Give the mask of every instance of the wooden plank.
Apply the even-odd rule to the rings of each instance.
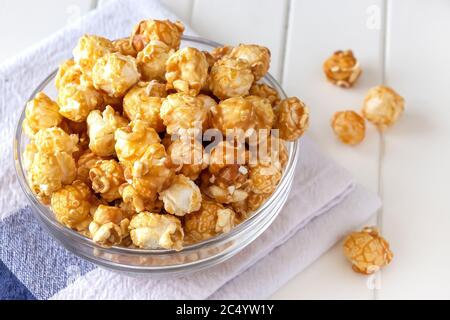
[[[68,24],[72,22],[91,9],[92,4],[92,0],[61,0],[57,1],[51,0],[30,1],[24,0],[16,0],[14,1],[0,1],[0,35],[3,43],[9,45],[4,45],[0,51],[0,62],[11,57]],[[20,17],[20,21],[16,20]]]
[[[272,53],[272,63],[270,72],[278,79],[281,75],[284,48],[285,30],[285,23],[287,14],[288,4],[288,0],[247,0],[243,1],[239,0],[195,0],[193,8],[193,12],[191,24],[194,30],[200,35],[204,37],[221,43],[235,45],[241,43],[252,43],[259,44],[269,47]]]
[[[450,240],[450,203],[448,199],[450,171],[450,107],[450,65],[449,61],[450,51],[449,33],[450,29],[450,6],[447,0],[420,1],[416,0],[389,1],[389,12],[387,41],[386,82],[406,98],[406,109],[404,115],[397,124],[386,132],[386,150],[384,172],[384,189],[385,197],[383,221],[384,235],[390,240],[395,255],[393,265],[383,270],[381,298],[441,299],[450,297],[450,275],[447,268],[450,263],[450,251],[448,247]]]

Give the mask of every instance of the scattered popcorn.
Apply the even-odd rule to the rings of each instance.
[[[192,212],[199,210],[200,208],[202,197],[199,187],[190,179],[182,175],[177,175],[173,180],[171,186],[160,193],[160,198],[164,203],[164,207],[167,212],[174,215],[179,216],[184,216]]]
[[[270,67],[271,54],[269,49],[261,46],[255,45],[249,45],[241,44],[237,47],[232,49],[229,55],[230,58],[243,60],[249,63],[256,81],[262,79],[267,73]]]
[[[352,86],[356,82],[359,77],[361,73],[361,69],[357,60],[350,49],[345,51],[337,51],[329,58],[324,62],[323,69],[328,80],[334,84],[338,86],[348,88]]]
[[[302,136],[309,127],[309,110],[307,106],[301,101],[297,98],[291,98],[283,100],[275,109],[276,119],[274,128],[279,129],[279,137],[283,139],[288,141],[292,141],[296,140]]]
[[[59,105],[48,97],[45,93],[41,92],[35,96],[35,98],[27,103],[26,109],[25,113],[26,117],[23,123],[23,128],[25,132],[29,137],[33,137],[39,130],[44,129],[50,128],[58,126],[61,122],[63,118],[59,113]]]
[[[354,111],[344,111],[335,113],[332,120],[332,127],[336,135],[343,143],[347,144],[354,145],[358,144],[364,140],[365,136],[365,122],[363,118]]]
[[[148,43],[152,40],[156,40],[160,41],[164,43],[177,51],[180,45],[181,38],[185,29],[184,25],[178,21],[174,23],[168,20],[144,20],[139,23],[134,29],[131,37],[131,41],[134,48],[139,52],[143,50]]]

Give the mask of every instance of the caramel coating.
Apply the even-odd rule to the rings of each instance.
[[[181,139],[175,141],[168,146],[167,152],[170,158],[172,163],[177,167],[176,171],[191,179],[192,180],[196,180],[199,176],[203,169],[207,168],[207,164],[204,158],[204,149],[202,144],[198,141],[189,137],[185,138],[181,136]]]
[[[250,89],[249,93],[254,96],[258,96],[259,97],[268,99],[274,108],[280,101],[281,103],[281,99],[277,91],[273,88],[266,84],[254,83]]]
[[[176,93],[168,96],[161,106],[160,115],[166,128],[167,134],[178,134],[183,130],[196,129],[200,130],[208,128],[209,122],[209,111],[204,99],[197,97],[193,97],[184,93]]]
[[[200,210],[186,216],[184,225],[185,235],[185,241],[188,243],[194,243],[206,240],[219,234],[230,232],[234,226],[235,216],[235,212],[231,209],[225,208],[220,204],[214,201],[205,198],[202,202]]]
[[[75,181],[73,184],[65,186],[53,194],[51,198],[51,207],[58,221],[69,228],[81,231],[87,229],[92,219],[90,215],[90,211],[92,198],[92,194],[88,186],[80,181]]]
[[[85,85],[69,84],[60,89],[58,93],[58,103],[60,107],[60,114],[66,118],[75,122],[82,122],[86,120],[91,111],[100,108],[103,104],[103,97],[101,93],[97,91],[94,87]]]
[[[222,47],[218,47],[214,49],[210,52],[211,55],[215,61],[215,62],[229,55],[233,49],[233,47],[231,46],[224,46]]]
[[[243,165],[247,164],[247,153],[244,145],[237,143],[234,144],[228,141],[220,141],[212,150],[209,159],[209,172],[215,175],[219,174],[221,170],[230,166]]]
[[[256,81],[257,81],[264,77],[267,73],[270,67],[271,55],[270,50],[264,46],[241,44],[230,52],[229,57],[233,59],[238,59],[247,61],[251,68]]]
[[[343,51],[337,51],[330,57],[326,60],[323,66],[324,73],[329,81],[334,84],[341,87],[348,88],[354,85],[361,73],[361,69],[357,60],[354,56],[352,50],[347,50]]]
[[[152,40],[147,44],[143,50],[138,53],[137,58],[137,64],[143,80],[147,81],[152,80],[156,80],[161,81],[165,80],[166,64],[170,56],[172,56],[175,52],[175,50],[167,45],[163,42],[158,40]]]
[[[180,50],[175,53],[167,60],[166,71],[167,89],[175,89],[179,92],[183,92],[194,96],[198,95],[201,89],[205,86],[207,79],[209,66],[205,54],[197,49],[189,47]]]
[[[210,88],[214,95],[222,100],[233,97],[245,96],[249,94],[249,91],[254,81],[254,76],[250,66],[246,61],[233,59],[226,57],[217,61],[212,68],[210,74]]]
[[[70,155],[77,150],[78,136],[76,135],[68,135],[65,131],[58,127],[54,127],[41,130],[34,136],[34,142],[38,152],[51,155],[52,154],[56,154],[64,152]]]
[[[290,141],[294,141],[301,137],[309,127],[309,108],[301,101],[297,98],[293,97],[284,100],[276,107],[275,112],[277,118],[275,124],[274,128],[279,129],[279,137],[285,140]]]
[[[336,135],[342,142],[346,144],[355,145],[360,143],[364,140],[365,136],[365,122],[363,118],[354,111],[343,111],[341,112],[337,112],[333,117],[331,125],[333,130]]]
[[[28,102],[26,106],[25,115],[26,117],[22,125],[25,133],[31,138],[36,134],[39,130],[58,126],[61,122],[63,118],[59,113],[59,105],[42,92],[41,92],[36,95],[34,99]]]
[[[405,103],[403,98],[391,88],[384,86],[378,86],[369,90],[363,104],[362,114],[366,119],[376,125],[380,129],[382,130],[396,123],[400,116],[403,112]]]
[[[99,205],[94,214],[93,219],[89,226],[89,231],[93,241],[103,246],[109,247],[120,244],[122,241],[129,233],[128,229],[130,221],[124,217],[122,210],[120,208],[101,205]]]
[[[115,52],[115,47],[111,41],[105,38],[99,36],[91,35],[85,35],[80,38],[76,47],[73,51],[74,60],[84,74],[90,77],[93,69],[98,59],[111,52]]]
[[[118,52],[123,55],[130,56],[136,58],[138,54],[138,53],[133,46],[129,37],[119,39],[112,42],[113,48],[114,46],[114,51]]]
[[[58,72],[55,79],[55,85],[58,90],[68,85],[92,85],[92,81],[90,77],[82,73],[80,68],[73,59],[71,59],[66,61],[59,66]]]
[[[274,123],[275,119],[275,115],[271,104],[269,99],[262,98],[257,96],[247,96],[245,99],[252,104],[256,120],[255,127],[256,130],[265,130],[269,135]]]
[[[160,249],[158,248],[168,249],[181,250],[183,245],[184,233],[180,220],[176,217],[172,215],[164,215],[147,212],[143,212],[132,218],[129,226],[131,238],[134,245],[140,248],[147,249]]]
[[[98,60],[95,65],[92,72],[92,76],[95,88],[99,90],[102,90],[112,97],[123,97],[130,88],[138,82],[140,78],[140,74],[138,70],[136,60],[132,57],[123,55],[119,53],[108,53]]]
[[[372,227],[366,227],[360,232],[353,232],[344,240],[344,253],[346,257],[352,264],[353,270],[356,272],[368,275],[376,272],[388,264],[392,261],[393,255],[389,247],[389,243],[381,236],[376,228]]]
[[[164,43],[173,49],[178,50],[181,40],[182,35],[185,29],[184,25],[178,21],[174,23],[168,20],[143,20],[135,26],[131,38],[131,42],[135,50],[139,52],[143,50],[148,43],[152,40],[156,40],[160,41]]]
[[[221,131],[225,136],[228,130],[234,130],[236,129],[241,130],[245,133],[255,128],[256,120],[253,104],[244,98],[240,97],[234,97],[220,102],[218,105],[211,108],[211,120],[213,127]]]
[[[123,169],[117,161],[113,160],[103,160],[98,162],[89,170],[89,177],[92,182],[92,189],[108,202],[111,202],[122,197],[119,192],[119,187],[126,182],[124,176]]]
[[[160,200],[163,201],[165,210],[169,213],[178,216],[184,216],[195,211],[199,210],[201,205],[202,197],[199,187],[191,180],[183,175],[177,175],[173,180],[169,188],[165,189],[164,191],[160,192]]]
[[[76,179],[81,181],[85,183],[86,185],[91,186],[91,181],[89,177],[89,172],[91,168],[93,168],[98,161],[106,160],[106,159],[97,155],[90,150],[88,149],[80,156],[77,162],[77,172]]]
[[[160,115],[160,110],[164,101],[164,97],[152,96],[161,94],[157,88],[159,84],[153,83],[139,82],[125,95],[123,102],[123,108],[124,112],[129,119],[133,121],[139,119],[148,122],[149,126],[159,132],[164,132],[166,128],[165,127]]]
[[[249,177],[251,185],[251,189],[253,193],[258,194],[272,194],[275,190],[282,177],[282,172],[278,166],[269,164],[259,164],[255,166],[250,166]]]

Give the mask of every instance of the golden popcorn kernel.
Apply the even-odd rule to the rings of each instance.
[[[395,123],[396,123],[400,116],[403,112],[405,103],[403,98],[391,88],[384,86],[378,86],[369,90],[369,91],[364,101],[362,112],[363,116],[369,121],[376,125],[380,129],[382,130]]]
[[[225,46],[221,47],[218,47],[212,50],[210,54],[214,58],[215,62],[229,55],[233,49],[233,47],[231,46]]]
[[[250,66],[246,61],[233,59],[226,57],[217,61],[211,69],[209,83],[210,81],[210,88],[214,95],[223,100],[233,97],[245,96],[249,94],[249,91],[254,81],[254,76]]]
[[[232,143],[228,141],[220,141],[212,150],[209,159],[209,172],[212,174],[217,174],[223,169],[230,166],[242,166],[246,164],[248,159],[246,150],[244,145],[239,143]]]
[[[73,184],[65,186],[54,193],[51,198],[51,207],[58,221],[69,228],[71,228],[80,231],[87,229],[92,219],[90,215],[90,211],[92,198],[92,194],[88,186],[80,181],[75,181]]]
[[[344,241],[344,253],[347,259],[352,263],[353,269],[356,272],[368,275],[376,272],[388,264],[392,261],[393,255],[389,247],[389,243],[381,236],[376,228],[372,227],[367,227],[362,230],[363,231],[351,233]]]
[[[105,55],[116,50],[112,42],[105,38],[99,36],[91,35],[85,35],[80,38],[76,47],[73,51],[74,60],[83,73],[84,74],[90,77],[95,64],[101,58]]]
[[[168,249],[181,250],[183,245],[184,233],[180,220],[176,217],[172,215],[164,215],[147,212],[143,212],[132,218],[129,226],[130,234],[133,244],[140,248],[147,249],[160,249],[158,248]]]
[[[250,166],[249,175],[250,183],[252,192],[259,194],[270,194],[274,192],[276,188],[282,177],[282,173],[280,169],[275,165],[259,164],[255,166]]]
[[[168,20],[143,20],[136,25],[133,31],[131,38],[131,42],[136,51],[141,52],[151,40],[156,40],[160,41],[164,43],[173,49],[178,50],[185,27],[182,23],[178,21],[174,23]]]
[[[365,122],[363,118],[354,111],[344,111],[335,113],[332,120],[332,127],[336,135],[343,143],[347,144],[354,145],[358,144],[364,140],[365,136]]]
[[[181,139],[175,141],[168,146],[167,152],[170,158],[172,163],[177,167],[176,171],[193,180],[197,179],[202,171],[204,169],[208,166],[204,158],[204,149],[202,144],[198,141],[194,139],[181,137]]]
[[[166,72],[166,64],[170,56],[172,56],[175,52],[175,50],[167,45],[163,42],[158,40],[151,40],[145,47],[143,50],[138,53],[137,58],[137,64],[143,80],[147,81],[152,80],[164,81]]]
[[[357,60],[354,56],[352,50],[347,50],[343,51],[337,51],[329,58],[324,62],[323,69],[328,80],[334,84],[343,87],[348,88],[352,86],[356,81],[359,77],[361,73],[361,69]]]
[[[185,235],[185,241],[190,244],[200,242],[206,240],[219,234],[230,232],[234,225],[235,215],[234,211],[228,208],[225,208],[220,204],[214,201],[206,198],[202,201],[200,210],[186,216],[184,225]]]
[[[281,101],[281,99],[277,91],[273,88],[266,84],[254,83],[250,89],[250,92],[249,90],[250,95],[257,96],[261,98],[265,98],[269,100],[273,108],[274,107]]]
[[[81,181],[85,183],[86,185],[91,186],[91,181],[89,177],[89,172],[91,168],[93,168],[98,161],[107,160],[107,159],[99,156],[94,153],[90,150],[88,149],[80,156],[77,162],[77,172],[76,179]]]
[[[78,135],[71,135],[67,134],[64,130],[58,127],[53,127],[51,128],[43,129],[36,133],[34,137],[34,143],[38,151],[39,152],[47,154],[56,154],[62,152],[64,152],[70,155],[76,151],[77,151]]]
[[[89,177],[92,182],[92,189],[97,193],[104,199],[109,202],[122,198],[119,192],[119,187],[126,182],[124,176],[123,169],[117,161],[113,160],[103,160],[98,162],[89,170]]]
[[[190,179],[182,175],[177,175],[173,180],[171,185],[166,189],[160,193],[160,198],[164,203],[164,207],[167,212],[174,215],[179,216],[184,216],[192,212],[199,210],[201,205],[202,197],[199,187]]]
[[[301,137],[305,133],[309,126],[309,108],[301,101],[297,98],[293,97],[281,101],[281,102],[275,109],[276,119],[274,128],[279,129],[279,138],[289,141],[294,141]]]
[[[164,132],[166,128],[165,127],[160,115],[161,106],[165,99],[163,97],[153,96],[151,91],[158,90],[156,87],[160,84],[152,83],[139,82],[124,96],[123,105],[124,112],[129,119],[133,121],[139,119],[148,122],[150,126],[158,132]],[[154,92],[153,94],[158,94],[160,93]]]
[[[168,89],[175,89],[179,92],[183,92],[193,96],[199,95],[200,90],[205,86],[207,79],[209,66],[205,54],[194,48],[188,47],[182,49],[171,55],[167,61],[166,68],[166,77]]]
[[[114,51],[118,52],[123,55],[130,56],[136,58],[138,53],[133,46],[129,37],[125,38],[124,38],[113,41],[112,44],[114,48]]]
[[[270,198],[271,194],[260,194],[249,191],[247,198],[241,201],[231,203],[231,205],[236,214],[235,224],[239,224],[247,219],[255,212]]]
[[[103,225],[99,225],[92,223],[89,225],[90,233],[93,241],[98,244],[105,247],[111,247],[117,245],[121,243],[123,238],[122,234],[122,230],[119,225],[110,222]]]
[[[102,94],[93,88],[95,87],[85,85],[69,84],[60,89],[58,93],[58,103],[60,106],[60,114],[66,118],[75,122],[84,122],[91,111],[100,108],[103,104],[104,100]]]
[[[112,97],[123,97],[130,88],[138,82],[140,78],[140,74],[137,67],[136,60],[130,56],[125,56],[119,53],[108,53],[98,60],[95,65],[92,72],[92,76],[95,88],[99,90],[102,90]]]
[[[103,225],[110,222],[119,225],[120,223],[124,218],[123,212],[120,208],[103,205],[99,205],[96,210],[93,216],[93,222],[99,224],[99,225]]]
[[[88,133],[90,140],[89,147],[91,151],[100,156],[107,157],[115,154],[115,142],[114,135],[116,130],[128,126],[128,121],[117,113],[114,110],[111,106],[107,106],[104,112],[102,114],[99,110],[95,110],[90,113],[87,119]]]
[[[25,113],[25,119],[22,125],[25,133],[31,138],[40,130],[54,127],[58,126],[61,122],[63,118],[59,113],[59,105],[48,97],[45,93],[41,92],[35,96],[35,98],[27,103]]]
[[[217,105],[211,108],[211,118],[212,126],[221,131],[225,135],[227,134],[227,130],[233,130],[237,129],[242,131],[246,135],[256,127],[256,120],[255,111],[252,103],[242,97],[235,97],[222,101]]]
[[[269,49],[265,47],[257,45],[251,45],[241,44],[237,47],[233,48],[229,55],[230,58],[243,60],[249,63],[256,81],[259,80],[265,76],[270,68],[271,54]]]
[[[247,96],[245,99],[253,105],[256,120],[255,124],[255,128],[257,131],[262,130],[266,130],[268,136],[274,124],[275,119],[275,115],[271,104],[269,99],[262,98],[257,96]]]

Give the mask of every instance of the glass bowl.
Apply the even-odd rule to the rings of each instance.
[[[237,226],[227,234],[223,234],[197,244],[186,246],[182,251],[166,250],[149,250],[118,247],[106,248],[98,245],[91,240],[70,229],[66,228],[58,222],[50,209],[39,202],[29,187],[26,178],[26,174],[23,163],[23,153],[28,140],[22,129],[22,123],[25,117],[25,107],[17,125],[14,143],[14,156],[16,171],[20,185],[31,205],[33,213],[41,225],[68,250],[81,257],[97,265],[121,272],[132,274],[144,274],[158,277],[184,275],[216,265],[230,258],[246,247],[268,228],[280,212],[288,197],[292,183],[299,153],[299,142],[290,142],[286,144],[289,155],[289,160],[280,182],[274,194],[248,219]],[[196,47],[201,50],[210,50],[221,45],[214,42],[196,37],[183,36],[182,46]],[[54,99],[57,93],[54,85],[55,71],[42,82],[30,96],[30,101],[38,92],[43,91]],[[262,81],[277,90],[282,98],[286,98],[286,94],[277,82],[271,75],[267,75]]]

